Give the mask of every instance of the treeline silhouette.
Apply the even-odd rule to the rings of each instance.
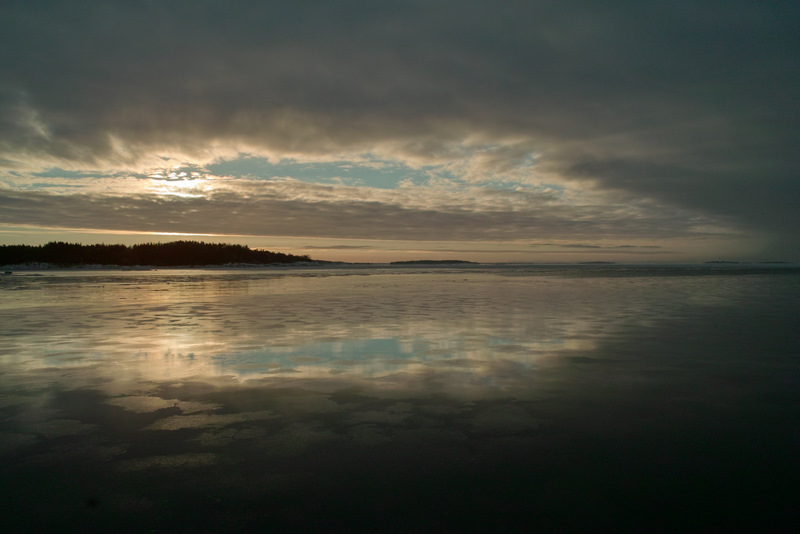
[[[84,245],[76,243],[52,242],[40,246],[20,245],[0,245],[0,265],[7,265],[31,263],[45,263],[61,266],[90,265],[95,264],[105,265],[138,266],[150,265],[156,266],[220,265],[232,263],[268,264],[312,261],[306,254],[301,256],[261,250],[252,250],[247,245],[209,243],[190,241],[178,241],[167,243],[151,243],[128,246],[119,244],[113,245],[100,244]]]

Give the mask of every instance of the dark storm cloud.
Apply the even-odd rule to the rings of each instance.
[[[305,153],[369,151],[382,142],[406,156],[447,158],[454,145],[474,134],[487,139],[523,138],[543,168],[563,177],[715,214],[735,217],[752,229],[768,231],[780,246],[800,254],[800,150],[797,143],[800,114],[800,3],[787,1],[663,2],[389,2],[104,2],[5,2],[0,9],[0,158],[9,166],[38,158],[86,165],[135,162],[143,153],[174,148],[190,154],[217,143]]]

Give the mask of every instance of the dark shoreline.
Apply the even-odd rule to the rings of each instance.
[[[111,245],[102,244],[84,245],[77,243],[51,242],[41,246],[19,245],[0,245],[0,265],[50,264],[59,267],[69,267],[93,265],[129,267],[151,266],[156,267],[206,266],[215,265],[244,264],[269,265],[274,264],[287,264],[313,261],[308,255],[301,256],[264,250],[254,250],[245,245],[241,245],[187,241],[176,241],[168,243],[150,243],[127,246],[119,244]]]

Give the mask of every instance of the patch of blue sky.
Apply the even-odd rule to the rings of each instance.
[[[562,197],[566,188],[560,185],[541,183],[543,184],[533,184],[524,182],[508,180],[493,180],[478,184],[482,187],[499,191],[513,191],[536,192],[549,192],[559,198]]]
[[[402,182],[410,181],[416,184],[428,182],[429,176],[425,169],[417,170],[398,163],[376,160],[358,161],[312,162],[300,162],[289,159],[274,161],[261,157],[241,157],[233,160],[226,160],[207,165],[206,169],[212,174],[224,176],[228,175],[254,178],[269,179],[279,177],[287,177],[310,183],[342,183],[348,185],[373,187],[383,189],[394,189]]]
[[[102,178],[107,176],[107,174],[97,173],[90,173],[79,171],[71,171],[55,167],[42,172],[31,173],[32,176],[43,178],[63,178],[72,179],[95,178]]]
[[[290,178],[308,183],[327,184],[339,183],[354,186],[363,186],[381,189],[394,189],[403,185],[419,185],[445,182],[455,185],[461,183],[463,179],[458,170],[448,165],[432,165],[413,168],[402,163],[366,157],[361,160],[320,162],[300,162],[292,159],[270,160],[264,157],[242,155],[235,159],[223,160],[205,166],[206,171],[219,176],[246,177],[252,179]],[[500,190],[531,189],[531,184],[500,175],[487,177],[480,185]],[[548,189],[563,193],[564,186],[552,184],[539,184],[535,189]],[[530,164],[535,161],[531,157]]]
[[[460,176],[446,166],[423,166],[419,171],[427,177],[430,178],[436,178],[454,181],[459,181]]]
[[[16,189],[22,191],[32,191],[52,189],[78,189],[85,188],[87,184],[71,184],[47,182],[34,182],[36,183],[14,185]]]

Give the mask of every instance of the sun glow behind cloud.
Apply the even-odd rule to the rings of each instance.
[[[147,174],[147,191],[157,195],[169,195],[187,198],[197,198],[205,196],[214,189],[213,183],[216,177],[198,171],[194,165],[176,165],[172,168],[156,170]]]

